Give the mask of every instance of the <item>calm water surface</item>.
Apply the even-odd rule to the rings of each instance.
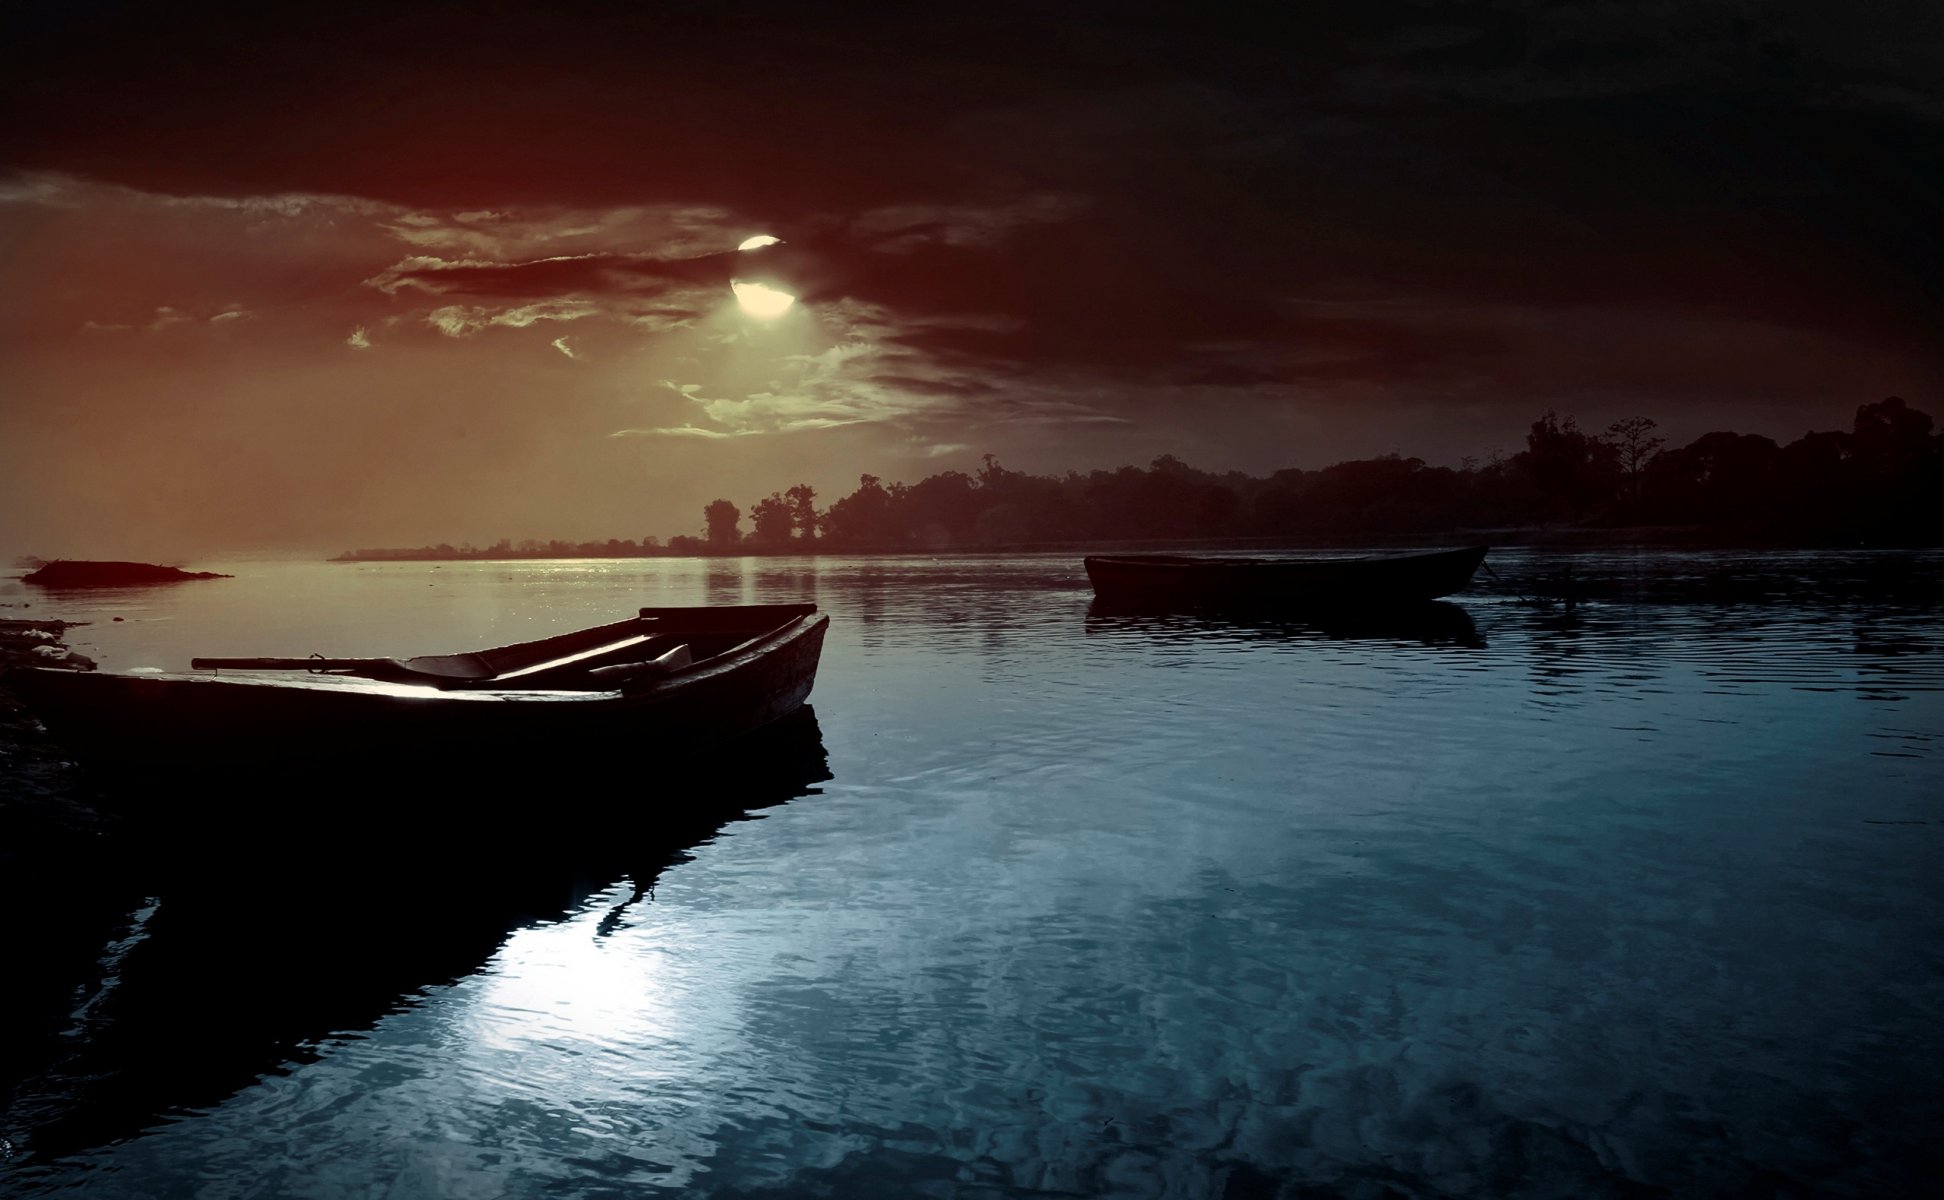
[[[95,622],[69,638],[108,669],[185,666],[191,654],[409,654],[468,649],[619,618],[639,605],[816,599],[833,618],[810,726],[753,753],[786,776],[684,860],[629,864],[580,801],[652,783],[655,763],[563,764],[558,794],[483,806],[480,823],[508,831],[498,855],[415,855],[406,869],[369,869],[349,848],[383,833],[325,828],[257,870],[73,882],[49,907],[112,898],[53,1017],[10,1035],[40,1064],[0,1113],[0,1193],[99,1197],[960,1196],[1387,1196],[1898,1195],[1935,1176],[1944,1099],[1944,634],[1935,605],[1939,555],[1583,555],[1569,560],[1594,604],[1521,604],[1569,559],[1499,550],[1480,586],[1429,628],[1322,630],[1265,622],[1099,615],[1074,557],[330,565],[235,563],[233,580],[71,599],[18,590],[0,598]],[[526,858],[521,843],[536,824],[585,824],[593,848]]]

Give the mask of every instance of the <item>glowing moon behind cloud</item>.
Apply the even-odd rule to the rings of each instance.
[[[744,311],[753,317],[769,319],[781,316],[795,303],[795,296],[761,283],[736,280],[732,282],[732,290]]]
[[[751,316],[761,319],[772,319],[780,316],[791,308],[795,301],[795,296],[767,284],[731,278],[731,287],[743,310]],[[782,239],[766,234],[749,237],[739,244],[739,251],[748,251],[779,244]]]

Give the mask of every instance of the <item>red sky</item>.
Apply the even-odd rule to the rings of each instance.
[[[1790,439],[1892,393],[1938,412],[1944,245],[1931,228],[1944,182],[1944,32],[1933,4],[1364,4],[1335,15],[1211,21],[1209,9],[1115,4],[920,6],[469,4],[305,7],[94,2],[7,13],[0,45],[0,552],[98,557],[695,532],[708,499],[751,500],[803,480],[834,500],[863,472],[910,480],[992,454],[1029,471],[1143,463],[1164,452],[1209,469],[1275,470],[1395,451],[1440,462],[1518,449],[1526,424],[1550,407],[1597,428],[1623,415],[1653,415],[1676,444],[1717,427]],[[737,274],[776,280],[801,298],[782,319],[752,319],[728,290]],[[737,252],[762,232],[783,245]]]

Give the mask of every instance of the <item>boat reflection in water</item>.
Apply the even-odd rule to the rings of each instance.
[[[561,921],[604,892],[628,896],[600,927],[612,929],[631,905],[649,902],[657,878],[731,823],[817,790],[831,776],[815,713],[806,707],[686,765],[618,756],[598,766],[557,760],[550,790],[472,779],[467,805],[444,805],[444,821],[382,819],[386,806],[410,813],[409,797],[358,778],[338,781],[343,792],[358,791],[363,819],[338,818],[317,803],[287,806],[277,784],[256,787],[259,813],[246,838],[202,824],[122,826],[83,878],[106,880],[75,899],[75,860],[10,872],[0,898],[47,914],[18,950],[11,989],[17,1016],[0,1036],[0,1126],[14,1171],[127,1138],[177,1115],[216,1104],[266,1075],[283,1074],[479,968],[518,930]]]
[[[1224,605],[1288,612],[1354,612],[1380,608],[1413,606],[1465,590],[1490,548],[1473,546],[1431,552],[1359,556],[1298,557],[1294,556],[1245,557],[1220,555],[1111,555],[1086,557],[1083,565],[1098,598],[1114,602]]]
[[[1211,605],[1189,606],[1113,602],[1097,599],[1089,607],[1087,621],[1088,632],[1127,631],[1162,637],[1210,634],[1287,641],[1314,640],[1360,640],[1407,642],[1424,646],[1479,649],[1487,645],[1470,614],[1463,606],[1447,601],[1427,601],[1410,605],[1374,608],[1368,611],[1335,611],[1305,614],[1282,614],[1243,607]]]

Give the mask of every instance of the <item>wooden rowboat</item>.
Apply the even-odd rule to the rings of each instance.
[[[1296,612],[1339,612],[1418,605],[1465,589],[1488,551],[1483,546],[1427,553],[1388,556],[1332,558],[1261,558],[1167,555],[1086,557],[1085,567],[1099,601],[1125,606],[1192,605],[1262,608]]]
[[[9,674],[7,684],[78,759],[120,773],[188,769],[205,778],[241,767],[330,774],[376,769],[435,778],[517,771],[573,777],[596,763],[604,774],[628,767],[639,753],[694,752],[760,727],[799,708],[812,690],[828,619],[811,604],[643,609],[633,618],[540,640],[468,653],[399,659],[194,659],[191,672],[128,674],[26,669]]]

